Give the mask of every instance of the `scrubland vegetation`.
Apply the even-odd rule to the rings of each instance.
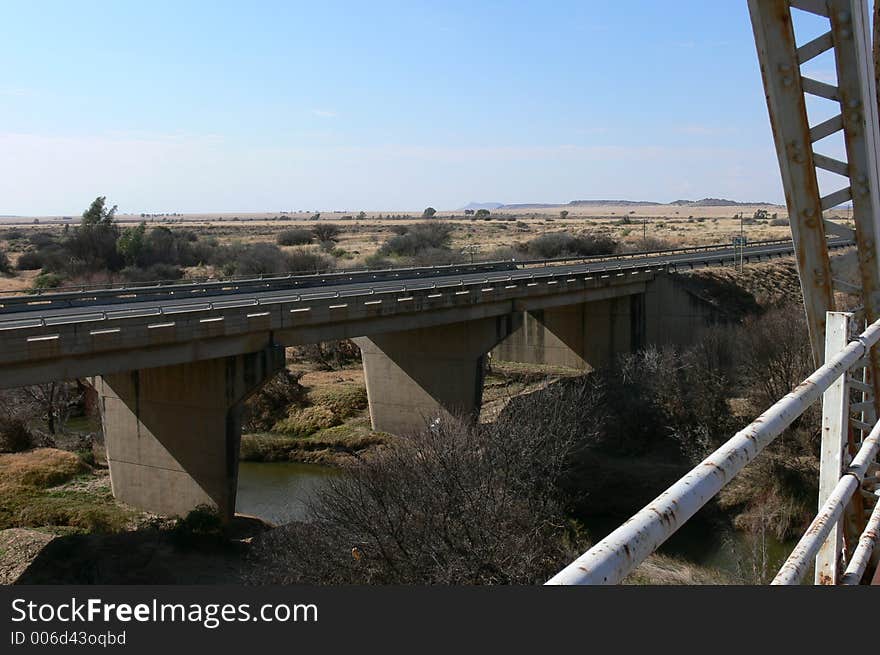
[[[346,469],[315,501],[310,521],[283,526],[255,537],[240,571],[252,583],[533,583],[542,581],[603,534],[603,525],[625,519],[806,376],[812,369],[800,305],[785,303],[798,295],[796,272],[791,261],[750,267],[740,274],[723,268],[704,273],[700,294],[732,310],[727,323],[708,328],[687,348],[648,348],[586,375],[492,365],[482,423],[446,421],[414,434],[396,437],[371,431],[358,348],[350,341],[316,344],[290,350],[287,369],[247,403],[241,449],[243,460],[316,462]],[[317,215],[305,225],[276,227],[249,241],[237,230],[119,224],[103,198],[97,198],[78,224],[57,228],[10,228],[0,233],[0,273],[39,289],[77,283],[325,271],[344,267],[455,263],[471,259],[466,247],[479,233],[473,225],[490,225],[488,212],[465,222],[440,220],[434,212],[400,219],[372,234],[368,245],[355,222],[327,222]],[[0,529],[34,528],[55,533],[129,531],[148,517],[112,500],[103,459],[99,423],[85,414],[85,387],[78,383],[57,383],[0,393],[0,503]],[[723,531],[785,540],[804,528],[815,508],[819,435],[816,409],[797,422],[700,514],[700,519]],[[592,220],[500,220],[490,228],[501,235],[478,253],[483,259],[544,258],[606,254],[638,247],[662,248],[681,244],[670,238],[631,236],[628,217],[615,219],[614,231]],[[746,562],[739,577],[691,567],[659,554],[634,573],[629,582],[763,582],[766,566]],[[172,544],[185,544],[191,535],[224,538],[202,509],[198,515],[169,526]]]
[[[266,221],[225,217],[187,222],[177,215],[142,215],[140,222],[122,221],[102,196],[93,202],[78,221],[71,219],[52,225],[40,223],[0,229],[0,284],[11,290],[46,289],[68,284],[138,282],[294,273],[316,273],[335,269],[450,264],[480,260],[549,258],[592,255],[727,242],[740,230],[739,214],[720,217],[712,206],[704,209],[712,217],[676,216],[651,217],[636,215],[642,208],[596,216],[573,210],[473,211],[463,214],[427,211],[417,214],[315,214],[294,219],[289,213],[267,217]],[[788,236],[786,220],[761,209],[743,219],[750,240]]]
[[[709,327],[690,349],[649,349],[622,357],[615,365],[580,376],[565,376],[530,393],[513,396],[494,421],[476,426],[451,420],[415,434],[389,439],[376,455],[344,462],[347,472],[316,500],[311,521],[275,529],[256,540],[254,582],[533,583],[545,579],[603,532],[592,529],[596,519],[624,520],[805,377],[812,370],[807,342],[790,336],[804,334],[800,307],[786,305],[746,319],[742,325]],[[815,511],[819,433],[815,409],[773,443],[752,466],[699,515],[718,530],[738,530],[760,538],[789,539],[805,527]],[[742,563],[742,578],[673,563],[660,555],[633,575],[631,582],[761,581],[767,570],[753,561]]]

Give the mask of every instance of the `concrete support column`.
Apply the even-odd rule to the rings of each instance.
[[[234,514],[237,483],[242,403],[284,365],[284,349],[271,347],[259,352],[114,374],[96,378],[95,385],[99,395],[113,494],[119,500],[140,508],[167,515],[184,515],[199,504],[215,506],[227,520]]]
[[[575,369],[589,370],[608,363],[618,354],[636,349],[642,345],[644,329],[644,294],[639,293],[589,302],[527,311],[521,328],[495,350],[495,355],[499,360],[567,367]]]
[[[428,328],[392,332],[354,339],[361,349],[372,424],[373,429],[399,434],[421,429],[432,419],[443,415],[470,416],[477,417],[481,405],[485,354],[511,333],[517,316],[500,316]]]

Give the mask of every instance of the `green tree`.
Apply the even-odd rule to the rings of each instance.
[[[486,218],[490,216],[490,211],[487,209],[478,209],[475,214],[476,219],[477,218]]]
[[[568,217],[569,213],[569,211],[567,210],[561,210],[559,214],[560,215],[560,219],[564,220]]]
[[[367,218],[367,216],[365,212],[364,211],[360,211],[357,215],[356,219],[357,218],[359,220],[363,220]]]
[[[116,205],[108,209],[106,207],[106,196],[99,196],[92,202],[90,206],[82,215],[82,226],[109,226],[113,224],[117,207]]]
[[[66,248],[77,265],[89,271],[97,271],[105,269],[114,270],[121,268],[122,259],[117,251],[116,242],[119,236],[118,227],[114,220],[117,207],[106,208],[106,197],[99,195],[82,215],[81,225],[64,241]]]
[[[135,227],[129,227],[124,230],[117,241],[117,250],[124,260],[127,265],[136,265],[144,247],[146,225],[143,221]]]
[[[436,209],[432,207],[428,206],[423,212],[423,218],[432,218],[434,217],[436,213]]]

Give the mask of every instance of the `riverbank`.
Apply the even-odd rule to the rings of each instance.
[[[259,562],[251,561],[253,547],[272,535],[273,528],[260,519],[239,515],[227,531],[201,514],[189,520],[176,520],[140,512],[112,498],[107,471],[86,466],[71,453],[41,448],[27,453],[0,456],[0,471],[16,471],[17,478],[37,487],[28,492],[51,498],[59,510],[52,515],[42,510],[16,514],[15,526],[0,530],[0,584],[146,584],[163,583],[234,584],[254,581]],[[703,533],[677,535],[668,552],[653,555],[626,579],[625,584],[741,584],[753,581],[754,563],[747,548],[732,549],[728,543],[718,543],[718,535],[708,528]],[[279,524],[306,519],[306,500],[337,474],[332,467],[285,463],[243,463],[240,470],[238,512],[255,515]],[[608,519],[587,525],[597,538],[614,525]],[[99,525],[94,516],[105,517]],[[20,502],[34,497],[17,497]]]
[[[304,390],[300,401],[290,407],[285,417],[275,422],[271,430],[246,433],[242,435],[239,459],[243,462],[285,462],[340,467],[356,459],[377,454],[393,435],[372,430],[370,420],[362,367],[357,361],[335,371],[315,370],[313,365],[301,363],[289,367],[298,377],[298,382]],[[521,394],[539,390],[560,379],[579,375],[583,372],[558,367],[527,365],[508,362],[494,362],[484,381],[483,401],[480,422],[491,422],[510,400]]]

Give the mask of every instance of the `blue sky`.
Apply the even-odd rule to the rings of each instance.
[[[270,211],[308,209],[382,210],[460,207],[469,201],[548,202],[605,198],[668,200],[707,197],[776,201],[783,199],[745,0],[653,1],[433,2],[9,2],[0,3],[0,214],[78,214],[98,194],[106,195],[125,212]]]

